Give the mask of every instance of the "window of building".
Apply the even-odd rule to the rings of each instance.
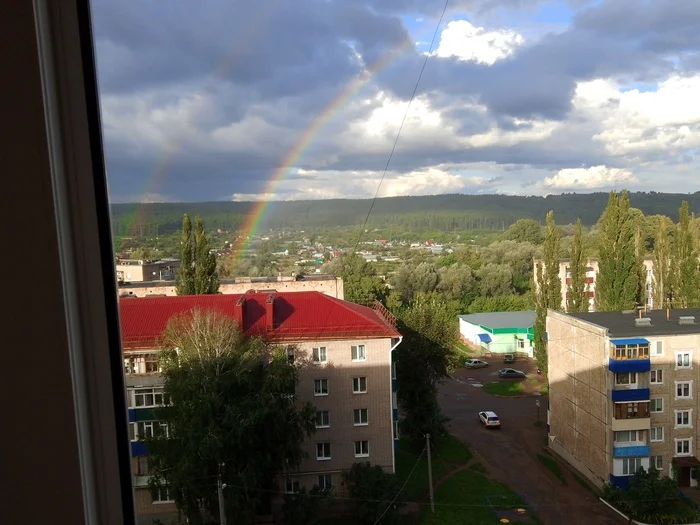
[[[691,356],[691,352],[676,352],[676,369],[687,369],[691,368],[692,359]]]
[[[285,481],[285,492],[290,494],[292,493],[296,493],[300,491],[300,484],[299,479],[295,478],[291,478],[287,477]]]
[[[153,503],[165,503],[174,501],[172,500],[169,489],[166,485],[166,487],[158,487],[153,494]]]
[[[663,468],[663,457],[660,455],[650,456],[650,466],[655,469],[661,471]]]
[[[159,406],[169,404],[169,396],[164,393],[164,389],[161,387],[159,388],[141,388],[133,390],[134,402],[134,406],[139,408]]]
[[[330,420],[329,411],[316,411],[316,428],[326,428],[330,427]]]
[[[143,354],[132,355],[124,358],[125,374],[137,374],[156,373],[160,371],[157,354],[153,353]]]
[[[684,427],[691,428],[692,426],[692,410],[675,410],[676,418],[676,428]]]
[[[313,361],[315,362],[319,362],[323,363],[327,362],[327,348],[325,347],[319,347],[317,348],[313,348]]]
[[[661,425],[657,427],[651,427],[650,432],[650,441],[655,442],[662,442],[664,439],[664,429]]]
[[[643,441],[644,439],[643,431],[631,430],[633,431],[618,431],[614,432],[614,439],[615,443],[626,443]]]
[[[326,442],[327,443],[317,443],[317,460],[327,460],[331,459],[331,450],[330,443]]]
[[[393,437],[395,440],[400,439],[399,428],[399,426],[398,421],[393,421]]]
[[[366,361],[366,352],[365,345],[358,345],[356,346],[351,346],[351,357],[353,361]]]
[[[354,426],[367,425],[368,423],[368,409],[364,408],[359,409],[354,409]]]
[[[328,379],[318,379],[314,381],[314,396],[321,396],[328,395]]]
[[[367,393],[367,377],[353,377],[353,393]]]
[[[148,465],[148,456],[137,456],[136,475],[139,476],[145,476],[149,475],[150,471]]]
[[[636,384],[637,378],[635,371],[630,373],[619,373],[615,374],[615,385],[625,385]]]
[[[654,355],[661,356],[663,355],[663,341],[656,341],[653,345],[654,351]]]
[[[663,399],[657,398],[655,399],[651,399],[650,404],[650,411],[655,413],[662,412],[663,410]]]
[[[663,382],[663,371],[661,370],[651,370],[650,373],[650,383],[653,384],[662,384]]]
[[[295,360],[295,351],[294,347],[288,347],[286,351],[289,364],[294,364]]]
[[[322,489],[328,490],[332,489],[332,478],[331,474],[321,474],[323,475],[318,475],[318,479],[317,482],[319,488]]]
[[[692,455],[692,438],[687,438],[683,439],[675,439],[676,445],[676,455],[679,456]]]
[[[142,421],[134,423],[130,423],[130,435],[131,441],[137,441],[146,439],[154,436],[157,428],[159,428],[168,438],[168,428],[167,423],[163,423],[153,420],[151,421]]]
[[[642,467],[641,458],[625,458],[622,460],[623,470],[623,475],[633,475]]]
[[[676,382],[676,399],[692,399],[692,381],[684,381],[682,382]]]
[[[360,441],[355,441],[355,457],[365,457],[369,456],[369,449],[367,440],[362,440]]]
[[[517,348],[520,349],[524,349],[525,347],[525,341],[521,339],[518,339],[517,342]]]

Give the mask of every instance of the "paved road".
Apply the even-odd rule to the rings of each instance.
[[[564,485],[537,459],[537,454],[542,452],[547,440],[546,425],[535,426],[537,415],[536,399],[541,400],[540,417],[546,422],[547,396],[516,398],[495,397],[470,384],[474,382],[482,383],[498,380],[494,372],[503,365],[494,361],[489,368],[476,370],[459,370],[440,389],[440,401],[444,411],[451,420],[451,432],[469,444],[476,457],[486,466],[491,477],[507,484],[515,491],[526,496],[529,502],[538,508],[538,514],[546,525],[604,525],[621,524],[621,519],[601,503],[594,495],[579,484],[568,469],[563,468],[568,484]],[[482,410],[494,410],[502,420],[502,430],[486,429],[479,423],[477,413]],[[517,368],[529,372],[532,367],[529,363],[518,363]]]

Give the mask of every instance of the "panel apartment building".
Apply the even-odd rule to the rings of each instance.
[[[606,481],[624,488],[637,469],[654,467],[669,476],[678,475],[680,486],[697,486],[693,467],[700,466],[698,431],[700,422],[698,404],[700,373],[700,315],[700,309],[619,312],[560,313],[550,310],[547,318],[549,380],[550,384],[548,420],[549,428],[549,446],[599,487]]]
[[[301,370],[296,395],[301,402],[309,401],[317,407],[316,432],[304,446],[308,456],[299,469],[280,481],[280,490],[292,492],[301,488],[339,486],[341,473],[357,461],[369,461],[389,472],[394,472],[394,453],[398,438],[398,415],[392,352],[402,340],[395,327],[395,319],[379,304],[372,308],[357,305],[317,292],[272,293],[251,291],[247,294],[133,298],[121,298],[120,305],[133,471],[137,512],[142,523],[150,524],[155,517],[166,523],[177,523],[176,509],[167,491],[153,498],[148,487],[147,449],[140,439],[151,434],[158,424],[152,410],[166,402],[157,360],[157,341],[170,318],[196,308],[216,311],[236,319],[246,335],[260,335],[272,342],[295,347],[297,352],[289,358],[311,360],[314,366]]]

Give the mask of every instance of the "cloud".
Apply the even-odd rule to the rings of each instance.
[[[440,57],[456,57],[461,60],[472,61],[482,64],[490,65],[513,54],[516,48],[524,44],[525,40],[521,35],[511,30],[501,30],[489,31],[481,27],[476,27],[466,20],[451,21],[442,32],[438,49],[434,53]]]
[[[548,189],[561,191],[580,190],[595,190],[626,187],[631,183],[638,181],[628,170],[617,168],[610,168],[602,165],[585,168],[568,168],[559,170],[555,176],[551,177],[546,177],[543,182],[543,186]]]

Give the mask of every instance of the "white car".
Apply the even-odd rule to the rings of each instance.
[[[465,366],[468,368],[479,368],[488,367],[489,363],[488,362],[477,359],[470,359],[466,361]]]
[[[492,411],[483,411],[479,413],[479,421],[486,427],[500,428],[500,420],[496,413]]]

